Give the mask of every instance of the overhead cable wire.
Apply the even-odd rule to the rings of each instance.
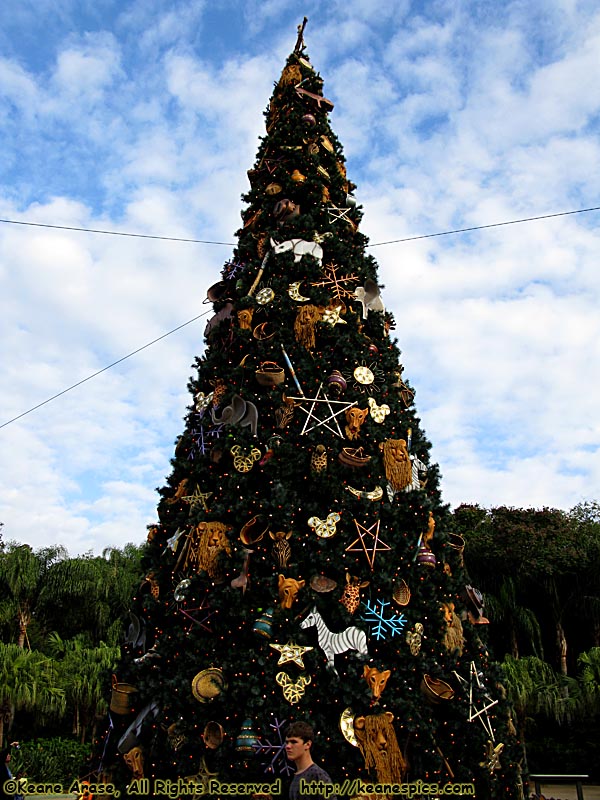
[[[67,226],[26,221],[22,220],[0,219],[0,223],[53,229],[116,236],[188,243],[196,243],[234,247],[236,243],[161,235],[147,234],[71,226]],[[450,230],[412,236],[368,244],[367,247],[375,247],[424,239],[457,234],[493,228],[585,213],[600,210],[600,206],[534,216]]]
[[[0,429],[5,427],[23,417],[47,404],[61,396],[83,384],[140,352],[199,319],[210,312],[206,311],[201,314],[193,318],[122,357],[101,369],[61,391],[29,409],[0,425]]]
[[[124,361],[195,321],[210,312],[206,311],[171,330],[67,388],[0,425],[0,429],[18,420]],[[507,221],[410,237],[370,244],[371,247],[417,240],[485,229],[558,217],[571,215],[600,210],[600,206]],[[4,219],[0,219],[0,223],[14,224],[101,234],[184,242],[233,246],[232,243],[143,234],[129,233],[63,226]]]
[[[571,215],[600,210],[600,206],[588,208],[542,215],[476,226],[408,237],[370,244],[368,246],[373,247],[397,243],[407,242],[422,239],[444,236],[454,234],[469,232],[510,225],[535,221]]]
[[[36,227],[70,231],[127,237],[179,242],[207,244],[229,246],[234,246],[233,243],[189,238],[146,234],[129,232],[124,232],[111,230],[84,228],[85,227],[68,226],[19,220],[5,219],[0,219],[0,223],[11,224]]]

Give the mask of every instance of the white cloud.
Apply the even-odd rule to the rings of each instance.
[[[425,3],[416,12],[403,0],[381,7],[359,0],[308,4],[307,48],[336,107],[330,120],[346,151],[349,173],[366,214],[362,228],[374,242],[596,204],[599,158],[597,143],[600,95],[588,78],[598,72],[600,15],[592,3],[498,3],[481,12],[469,4]],[[52,21],[53,43],[42,64],[26,51],[0,61],[4,136],[0,217],[66,225],[230,242],[239,225],[240,201],[264,126],[263,113],[300,21],[292,3],[250,3],[239,9],[238,28],[218,28],[233,3],[132,3],[110,23],[87,32],[72,6]],[[591,214],[374,248],[387,307],[394,313],[407,377],[417,391],[417,407],[442,472],[444,497],[451,502],[567,507],[594,494],[600,475],[600,424],[595,399],[600,391],[598,234]],[[162,485],[189,400],[186,385],[194,356],[202,350],[203,318],[0,431],[0,516],[7,536],[39,545],[57,541],[76,553],[145,539],[145,526],[155,521],[156,486]],[[0,424],[202,312],[206,288],[215,282],[232,249],[0,225],[0,360],[5,390],[0,401]],[[10,24],[26,26],[30,37],[42,35],[25,17]]]

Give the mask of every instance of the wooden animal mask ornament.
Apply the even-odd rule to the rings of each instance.
[[[305,586],[305,580],[298,581],[292,578],[286,578],[283,574],[279,574],[278,579],[278,588],[281,607],[284,609],[290,609],[293,603],[297,598],[299,590]]]
[[[369,581],[361,581],[359,577],[351,576],[347,571],[346,576],[346,586],[340,600],[350,614],[354,614],[360,603],[360,589],[369,585]]]
[[[363,677],[366,681],[371,691],[372,696],[376,702],[380,699],[382,693],[386,686],[388,680],[391,674],[390,670],[379,671],[376,667],[370,667],[364,664]]]
[[[269,531],[269,535],[273,541],[272,554],[273,558],[280,569],[286,569],[291,557],[291,548],[288,540],[292,537],[292,531],[285,532],[283,531],[279,531],[275,533]]]
[[[369,408],[362,409],[354,407],[346,410],[345,415],[347,424],[345,428],[346,436],[351,440],[359,439],[360,434],[360,429],[366,418],[369,412]]]
[[[143,751],[139,746],[135,746],[128,752],[123,755],[124,760],[127,766],[132,770],[134,779],[142,779],[144,776],[144,762]]]
[[[407,771],[407,764],[399,748],[395,732],[392,724],[394,716],[390,711],[384,714],[380,714],[356,717],[354,721],[354,729],[359,748],[365,760],[365,765],[368,770],[374,769],[380,782],[391,783],[401,783],[405,780]]]

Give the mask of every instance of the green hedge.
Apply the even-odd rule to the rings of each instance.
[[[13,749],[12,753],[11,770],[15,776],[21,769],[29,780],[36,782],[46,782],[61,783],[68,786],[77,778],[85,772],[91,756],[91,745],[83,745],[74,739],[55,737],[56,738],[40,739],[22,742],[19,750]]]

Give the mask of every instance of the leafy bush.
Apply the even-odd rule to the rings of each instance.
[[[21,770],[30,781],[61,783],[67,787],[86,770],[85,766],[89,761],[91,754],[90,745],[83,745],[73,739],[54,737],[56,738],[40,739],[22,742],[19,750],[12,749],[12,757],[11,769],[14,775]]]

